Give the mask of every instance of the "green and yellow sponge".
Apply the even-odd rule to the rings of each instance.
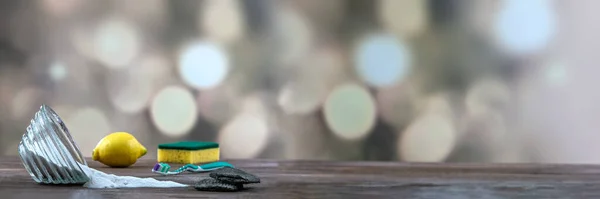
[[[219,161],[219,144],[214,142],[176,142],[174,143],[167,143],[158,145],[158,151],[157,156],[158,162],[167,163],[190,164],[195,164],[212,162]]]

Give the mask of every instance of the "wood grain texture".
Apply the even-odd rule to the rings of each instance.
[[[600,198],[600,165],[552,165],[530,164],[432,164],[389,162],[338,162],[316,161],[266,160],[229,160],[236,166],[261,178],[261,184],[250,185],[251,189],[242,192],[230,193],[200,192],[192,188],[170,188],[166,189],[146,188],[124,189],[87,189],[80,186],[62,186],[38,185],[28,175],[17,157],[0,157],[0,198],[41,198],[45,199],[60,198],[126,198],[130,199],[141,198],[145,199],[158,198],[215,198],[219,197],[264,198],[447,198],[492,198]],[[160,180],[171,180],[190,185],[209,174],[187,173],[174,176],[162,176],[149,172],[156,161],[152,159],[142,159],[132,167],[121,169],[109,168],[88,159],[90,166],[108,173],[141,177],[154,177]]]

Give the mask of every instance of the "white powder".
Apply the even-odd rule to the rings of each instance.
[[[96,170],[85,165],[79,165],[82,169],[91,180],[82,186],[89,188],[128,188],[151,187],[157,187],[161,188],[174,187],[186,187],[189,185],[181,184],[176,182],[168,181],[160,181],[153,178],[140,178],[129,176],[118,176],[111,174],[107,174],[103,172]]]

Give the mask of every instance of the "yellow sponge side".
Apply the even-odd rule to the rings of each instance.
[[[212,149],[194,150],[186,150],[164,149],[158,149],[157,158],[158,162],[168,163],[189,164],[195,164],[212,162],[219,161],[219,148],[210,148]]]

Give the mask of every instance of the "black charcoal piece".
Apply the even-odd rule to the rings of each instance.
[[[209,174],[210,177],[216,179],[220,181],[225,182],[232,184],[241,184],[260,183],[260,179],[257,177],[253,175],[236,168],[225,167],[220,169],[213,171]]]
[[[196,183],[194,186],[195,189],[201,191],[205,191],[226,192],[234,192],[243,189],[243,185],[241,184],[233,184],[222,182],[218,180],[210,178],[205,178]]]

